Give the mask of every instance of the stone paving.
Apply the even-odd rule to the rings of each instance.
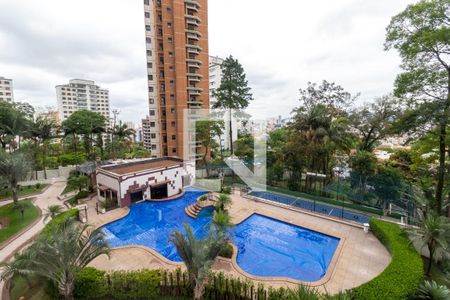
[[[325,277],[319,281],[305,284],[318,287],[319,289],[334,293],[355,287],[374,278],[386,268],[391,259],[388,252],[372,233],[364,233],[361,225],[341,222],[306,212],[295,211],[287,208],[244,198],[237,194],[232,194],[232,203],[229,209],[234,224],[240,223],[254,213],[272,217],[296,225],[341,238],[341,240]],[[105,256],[99,257],[90,264],[102,270],[131,270],[147,268],[160,268],[173,269],[179,267],[184,267],[182,263],[176,263],[168,260],[152,249],[141,246],[131,246],[113,249],[109,259]],[[276,287],[284,286],[293,287],[301,282],[285,278],[259,277],[253,276],[241,270],[235,260],[236,252],[233,259],[218,259],[212,269],[222,271],[236,277],[250,279],[259,283]],[[128,209],[118,209],[98,216],[90,203],[89,216],[89,222],[98,226],[105,224],[122,217],[128,213]]]

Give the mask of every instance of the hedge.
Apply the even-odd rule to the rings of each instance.
[[[75,299],[159,299],[160,294],[161,272],[157,270],[123,271],[116,271],[109,273],[104,272],[91,267],[86,267],[77,274],[75,280],[75,284],[74,295]]]
[[[389,299],[396,300],[407,299],[414,294],[424,277],[423,262],[420,256],[411,244],[409,239],[405,232],[398,225],[374,219],[370,219],[370,224],[373,234],[386,246],[392,257],[391,262],[385,270],[378,276],[372,280],[350,291],[354,299],[365,299],[369,300],[382,299]]]

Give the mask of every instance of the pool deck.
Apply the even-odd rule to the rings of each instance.
[[[233,223],[238,224],[253,214],[256,213],[284,221],[299,226],[340,238],[341,240],[331,262],[326,275],[320,281],[304,283],[318,288],[329,293],[335,293],[358,286],[374,278],[384,270],[390,262],[391,258],[387,250],[372,233],[365,233],[360,225],[354,225],[319,216],[311,213],[294,210],[278,205],[274,205],[241,197],[238,193],[231,195],[232,203],[229,210]],[[172,270],[179,267],[184,268],[183,263],[172,262],[153,250],[143,246],[128,246],[113,249],[109,259],[104,255],[92,261],[91,266],[105,270],[134,270],[147,268],[152,269],[168,269]],[[249,279],[267,286],[280,287],[294,287],[302,282],[288,278],[270,277],[260,277],[251,275],[240,269],[236,261],[236,247],[232,259],[218,258],[213,266],[214,270],[221,271],[232,276]],[[103,215],[97,215],[91,203],[89,211],[89,222],[97,227],[121,218],[128,214],[129,208],[116,209]]]

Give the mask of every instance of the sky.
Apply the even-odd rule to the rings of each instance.
[[[307,87],[307,82],[333,81],[352,93],[361,93],[357,103],[370,102],[375,98],[391,92],[394,80],[399,71],[400,59],[395,51],[386,52],[383,48],[385,29],[392,17],[414,1],[396,0],[244,0],[209,0],[209,55],[224,57],[232,54],[243,65],[254,98],[249,107],[250,112],[259,118],[266,118],[279,116],[288,117],[293,108],[299,105],[299,89]],[[25,101],[37,107],[56,106],[55,86],[76,78],[95,80],[101,87],[109,89],[111,108],[120,110],[119,119],[137,124],[148,112],[147,97],[143,0],[0,0],[0,75],[14,80],[15,101]]]

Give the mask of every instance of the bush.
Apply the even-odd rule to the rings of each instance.
[[[199,200],[202,201],[206,201],[207,200],[207,196],[205,195],[203,195],[199,197]]]
[[[392,256],[391,264],[378,276],[372,280],[358,287],[351,290],[354,299],[390,299],[394,300],[407,299],[415,293],[424,276],[422,260],[420,256],[412,246],[409,239],[406,234],[398,225],[374,219],[370,219],[371,228],[374,234],[386,247]]]
[[[222,193],[229,194],[231,194],[231,187],[229,186],[225,186],[223,187],[222,188]]]
[[[109,275],[109,280],[111,284],[109,290],[111,298],[116,299],[155,299],[159,296],[161,277],[160,271],[154,270],[143,270],[139,271],[118,271],[114,272]]]
[[[82,270],[76,275],[75,283],[74,296],[77,299],[98,299],[107,298],[108,292],[108,288],[105,276],[105,272],[96,269],[91,267],[87,267]]]
[[[90,195],[89,191],[81,190],[83,191],[78,192],[78,193],[75,197],[78,199],[76,200],[86,198]]]
[[[233,248],[231,244],[227,244],[227,246],[223,249],[222,250],[219,254],[219,256],[227,258],[231,258],[233,254]]]

